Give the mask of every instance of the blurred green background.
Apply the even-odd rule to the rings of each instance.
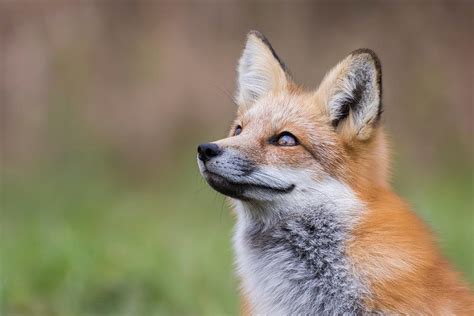
[[[0,315],[236,315],[238,310],[237,293],[238,284],[232,272],[231,240],[233,217],[223,197],[212,191],[199,176],[195,160],[195,144],[224,137],[236,109],[230,100],[234,86],[234,71],[247,31],[254,28],[266,34],[300,83],[315,88],[326,71],[351,51],[362,46],[372,48],[380,55],[384,69],[384,120],[394,148],[393,181],[396,189],[438,233],[444,252],[472,285],[474,278],[472,136],[473,82],[473,5],[467,1],[431,2],[296,2],[163,3],[148,1],[0,1],[0,88],[1,164]]]

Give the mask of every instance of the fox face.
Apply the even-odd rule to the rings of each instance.
[[[260,33],[253,31],[248,34],[246,45],[238,65],[238,85],[235,99],[238,106],[237,117],[231,127],[228,137],[215,142],[198,145],[198,163],[201,174],[215,190],[255,209],[272,210],[302,207],[325,194],[323,184],[356,184],[360,182],[384,182],[384,167],[370,159],[374,151],[385,151],[379,125],[381,110],[381,67],[377,57],[371,50],[359,50],[352,53],[328,73],[317,90],[308,92],[294,83],[286,66],[278,56],[266,38]]]

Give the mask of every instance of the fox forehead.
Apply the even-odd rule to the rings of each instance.
[[[237,115],[237,124],[246,127],[251,128],[259,132],[267,131],[277,133],[289,128],[296,130],[311,130],[316,126],[324,126],[328,124],[329,119],[324,107],[315,93],[301,92],[292,92],[280,91],[282,92],[268,94],[267,96],[263,97],[250,107],[240,106]]]
[[[345,156],[339,139],[332,126],[324,105],[317,93],[281,91],[264,96],[248,107],[240,105],[236,121],[230,132],[230,136],[234,135],[235,126],[242,125],[242,135],[238,137],[230,137],[218,142],[222,147],[232,147],[245,156],[252,159],[255,164],[267,165],[288,166],[295,168],[307,168],[320,174],[323,170],[328,174],[335,175],[340,174],[341,169],[345,169],[341,164]],[[295,135],[301,146],[294,148],[283,148],[268,145],[268,139],[286,131]]]

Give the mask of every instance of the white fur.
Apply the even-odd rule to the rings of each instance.
[[[261,181],[260,184],[270,185],[276,183],[283,188],[292,185],[296,186],[292,192],[280,195],[276,195],[273,193],[257,190],[247,193],[247,196],[254,201],[248,202],[235,200],[235,207],[243,218],[251,221],[257,213],[263,221],[270,221],[274,218],[279,216],[283,212],[297,212],[304,209],[324,204],[331,204],[340,210],[340,216],[344,216],[348,222],[353,222],[360,213],[361,205],[354,192],[345,184],[326,175],[324,180],[315,180],[309,171],[291,168],[261,167],[258,172],[260,179],[265,179],[267,182]]]
[[[236,263],[238,273],[242,280],[243,291],[249,296],[256,315],[288,315],[287,306],[276,304],[274,295],[285,293],[290,296],[294,295],[298,290],[287,281],[288,277],[282,266],[291,254],[281,251],[279,256],[271,258],[256,257],[252,252],[245,235],[247,229],[255,220],[254,215],[258,213],[269,226],[273,219],[289,212],[296,213],[321,206],[348,227],[354,225],[364,208],[361,202],[347,185],[335,179],[328,177],[320,181],[313,179],[309,172],[302,170],[270,168],[265,168],[266,172],[274,177],[296,185],[293,191],[270,202],[265,201],[258,204],[235,200],[235,206],[238,218],[234,239],[234,245],[236,253]],[[324,297],[312,297],[309,294],[297,297],[300,305],[309,300],[325,300]],[[327,307],[336,309],[333,305]]]
[[[379,109],[380,100],[378,87],[376,83],[376,71],[372,63],[366,62],[353,62],[349,71],[345,76],[339,79],[336,92],[330,99],[328,104],[332,117],[337,117],[340,113],[343,104],[354,98],[353,93],[359,83],[355,75],[355,71],[359,70],[370,76],[370,83],[366,90],[366,93],[359,104],[358,110],[352,113],[355,125],[358,127],[362,127],[377,116]]]
[[[377,81],[378,71],[372,58],[367,54],[362,53],[357,55],[350,55],[331,70],[325,77],[320,85],[320,89],[327,98],[327,106],[330,118],[333,120],[340,118],[348,102],[352,102],[355,98],[354,92],[359,88],[363,91],[361,98],[355,109],[351,109],[349,115],[352,125],[355,129],[354,133],[362,139],[368,136],[364,133],[364,129],[378,118],[381,105],[381,94],[380,87]]]
[[[251,33],[248,37],[246,44],[238,65],[238,87],[236,97],[237,104],[251,104],[264,95],[269,92],[283,87],[286,83],[286,77],[285,73],[273,55],[269,47],[258,37]]]

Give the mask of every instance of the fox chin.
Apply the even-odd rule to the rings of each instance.
[[[264,36],[256,31],[250,31],[239,63],[235,100],[238,105],[237,116],[226,139],[198,145],[198,165],[202,175],[213,189],[229,197],[237,215],[234,243],[237,271],[241,284],[242,314],[252,315],[381,314],[436,315],[474,315],[474,295],[442,255],[430,230],[391,189],[389,181],[389,151],[382,124],[382,72],[380,60],[371,49],[356,49],[329,71],[316,90],[306,90],[295,83],[286,66]]]

